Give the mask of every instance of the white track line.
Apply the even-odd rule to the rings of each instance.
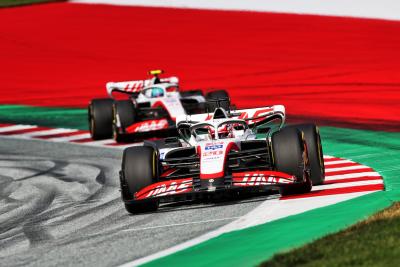
[[[64,137],[59,137],[47,139],[47,140],[51,141],[60,142],[67,142],[79,140],[83,139],[90,138],[90,134],[88,133],[82,133],[84,134],[80,134]]]
[[[349,160],[345,160],[339,159],[337,161],[333,161],[325,162],[324,165],[326,166],[340,164],[351,163],[353,163],[357,164],[354,162]]]
[[[355,165],[354,166],[350,166],[335,168],[325,168],[325,173],[327,173],[341,171],[355,170],[360,169],[365,169],[370,168],[363,165],[360,165],[355,163]]]
[[[32,132],[21,134],[21,136],[24,136],[33,138],[45,136],[49,135],[58,134],[69,133],[78,131],[79,130],[72,129],[56,128],[58,129],[53,129],[37,131],[38,132]]]
[[[223,218],[207,220],[191,222],[181,223],[171,224],[154,226],[138,228],[126,229],[122,230],[122,232],[129,232],[136,231],[149,230],[162,228],[166,228],[189,225],[196,224],[200,224],[213,222],[229,220],[232,220],[237,219],[242,217],[226,217],[228,218]]]
[[[18,130],[24,130],[28,129],[37,128],[37,126],[31,125],[13,125],[11,126],[1,127],[0,129],[0,133],[4,133]]]
[[[226,226],[230,231],[247,228],[293,215],[305,212],[306,211],[334,204],[354,198],[363,195],[370,193],[371,192],[357,192],[348,194],[336,195],[318,196],[314,197],[297,199],[289,199],[283,200],[277,199],[264,201],[261,205],[230,225],[231,226]]]
[[[107,140],[92,141],[88,142],[84,142],[83,144],[93,146],[102,146],[110,144],[114,144],[116,143],[115,140],[111,139],[105,139]]]
[[[339,183],[323,185],[313,186],[312,191],[314,191],[330,189],[345,188],[357,186],[374,185],[379,184],[383,184],[383,180],[381,179],[377,180],[374,180],[360,181],[344,183]]]
[[[328,174],[325,178],[326,181],[335,180],[345,179],[352,178],[358,178],[370,176],[378,177],[381,176],[379,173],[375,172],[361,172],[359,173],[344,174],[338,175],[336,175],[328,176]]]

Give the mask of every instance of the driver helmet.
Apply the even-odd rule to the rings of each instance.
[[[155,87],[157,88],[153,88],[151,94],[152,97],[160,97],[164,95],[164,92],[162,88]]]
[[[230,138],[234,138],[233,126],[227,124],[222,127],[223,128],[218,129],[219,138],[221,139]]]

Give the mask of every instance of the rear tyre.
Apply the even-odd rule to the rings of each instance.
[[[146,146],[138,146],[136,147],[130,147],[124,150],[122,164],[122,173],[121,184],[122,194],[124,199],[133,199],[135,193],[148,186],[156,182],[157,182],[158,172],[158,158],[154,148]],[[157,211],[159,202],[158,200],[151,199],[143,201],[130,203],[125,203],[125,207],[128,212],[133,214],[142,212]]]
[[[123,141],[124,137],[118,130],[122,128],[124,132],[126,128],[131,125],[135,122],[136,115],[134,105],[131,100],[122,100],[120,101],[115,101],[113,107],[113,136],[116,141],[119,142]],[[120,125],[119,126],[121,127],[118,127],[117,122],[118,121]]]
[[[273,134],[271,141],[275,169],[278,171],[293,175],[302,179],[305,174],[306,165],[308,161],[305,143],[301,132],[295,128],[284,128]],[[298,194],[310,192],[312,185],[308,175],[306,175],[307,180],[303,183],[294,185],[289,185],[280,189],[280,194],[285,195]]]
[[[216,100],[224,100],[219,102],[220,103],[220,107],[224,108],[225,110],[229,110],[230,108],[230,100],[228,92],[224,90],[214,90],[216,91],[212,91],[206,94],[206,99],[207,103],[206,104],[206,108],[208,112],[214,112],[215,109],[218,108],[218,104],[217,104]]]
[[[324,164],[322,147],[320,134],[317,126],[313,124],[304,124],[302,125],[295,125],[291,127],[295,127],[304,133],[304,138],[306,142],[307,146],[309,162],[310,162],[311,178],[313,185],[320,185],[324,183],[325,179],[325,169]]]
[[[199,96],[204,96],[202,90],[189,90],[187,91],[181,91],[180,93],[181,97]]]
[[[97,140],[111,138],[113,130],[112,125],[113,118],[112,113],[112,108],[114,100],[109,98],[107,99],[93,99],[90,103],[88,107],[89,128],[92,139]]]

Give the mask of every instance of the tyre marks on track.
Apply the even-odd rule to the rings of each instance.
[[[56,142],[36,142],[30,139],[5,138],[0,138],[0,235],[0,262],[5,266],[34,266],[77,265],[116,266],[124,262],[147,255],[151,251],[158,251],[211,231],[245,214],[264,200],[265,196],[220,203],[195,203],[189,202],[170,204],[163,204],[158,212],[132,216],[126,212],[120,198],[118,174],[122,151],[88,146],[72,146],[68,144]],[[204,218],[214,218],[206,223]]]
[[[114,208],[110,210],[110,214],[116,210],[115,206],[120,206],[119,192],[115,189],[116,181],[106,182],[104,177],[108,167],[94,162],[84,163],[85,160],[51,160],[44,158],[4,155],[0,155],[0,172],[4,174],[0,178],[0,247],[8,248],[0,252],[0,259],[3,254],[10,253],[9,249],[13,248],[11,253],[16,253],[29,247],[31,249],[44,244],[49,245],[57,238],[62,237],[68,240],[78,235],[76,230],[98,221],[99,217],[93,210],[99,206],[113,203]],[[108,190],[111,185],[112,190]]]
[[[15,138],[28,139],[36,139],[49,141],[54,142],[65,142],[85,145],[94,146],[98,146],[113,147],[123,149],[123,148],[137,144],[141,144],[141,142],[135,143],[117,143],[114,139],[99,140],[95,140],[91,139],[89,131],[73,129],[56,128],[42,127],[34,125],[22,125],[4,124],[0,124],[0,135],[7,136]]]

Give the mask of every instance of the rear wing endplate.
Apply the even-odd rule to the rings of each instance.
[[[138,93],[144,88],[155,84],[156,79],[154,77],[153,79],[141,80],[126,81],[120,82],[108,82],[106,85],[106,89],[109,96],[112,97],[112,93],[116,91],[119,92],[129,94],[133,94]],[[168,83],[176,85],[178,85],[179,81],[178,77],[172,76],[174,77],[163,78],[159,79],[159,83]]]
[[[230,113],[229,119],[241,119],[247,121],[248,125],[251,126],[263,120],[272,116],[276,115],[281,117],[283,122],[285,118],[285,107],[282,105],[273,105],[275,106],[262,107],[258,108],[233,110]],[[203,114],[188,115],[184,115],[178,116],[176,122],[177,126],[182,123],[186,123],[193,124],[213,120],[214,113],[201,113]]]

